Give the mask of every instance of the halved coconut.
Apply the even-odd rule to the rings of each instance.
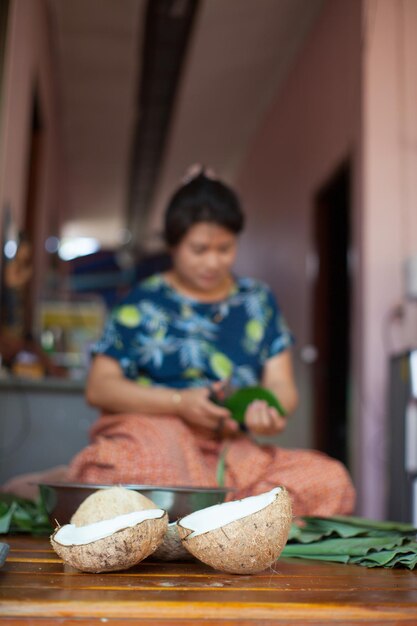
[[[260,572],[271,566],[279,556],[286,543],[292,520],[291,500],[285,487],[278,487],[266,493],[209,507],[188,515],[178,522],[178,531],[185,547],[198,559],[214,568],[228,573],[245,574]]]
[[[167,531],[161,543],[157,549],[152,555],[152,559],[164,561],[183,560],[188,560],[193,559],[193,555],[182,545],[181,539],[178,533],[178,529],[177,522],[168,523]]]
[[[83,526],[107,519],[111,519],[117,516],[137,511],[159,508],[149,498],[136,491],[119,486],[103,489],[99,489],[85,499],[78,508],[71,518],[70,522],[76,526]]]
[[[154,552],[163,539],[167,529],[168,521],[167,513],[161,509],[153,509],[121,515],[110,519],[79,527],[72,524],[68,524],[57,529],[50,538],[52,546],[63,561],[81,571],[88,572],[98,572],[122,570],[132,567]]]

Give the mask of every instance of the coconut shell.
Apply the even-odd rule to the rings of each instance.
[[[130,568],[138,563],[154,552],[165,536],[169,519],[165,512],[164,517],[145,520],[132,527],[119,530],[109,536],[87,544],[66,546],[59,543],[55,540],[55,536],[59,529],[57,529],[51,537],[51,544],[56,553],[60,556],[65,563],[81,571],[95,573],[123,570]]]
[[[167,531],[161,543],[152,555],[152,559],[163,561],[189,560],[193,558],[192,554],[183,546],[178,531],[177,523],[175,522],[168,525]]]
[[[111,519],[117,516],[147,509],[153,509],[158,508],[150,499],[136,491],[118,486],[102,489],[96,491],[84,500],[73,515],[70,522],[76,526],[83,526],[100,521]]]
[[[291,500],[285,488],[281,488],[273,502],[257,512],[227,524],[219,528],[191,537],[192,530],[186,528],[186,517],[178,523],[178,532],[186,549],[198,559],[216,569],[227,573],[244,574],[251,574],[263,571],[272,565],[278,558],[286,544],[292,520]]]

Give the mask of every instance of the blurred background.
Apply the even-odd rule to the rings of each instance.
[[[417,337],[417,4],[416,0],[0,0],[0,197],[1,281],[0,478],[66,461],[86,443],[88,428],[97,415],[84,403],[83,390],[91,342],[98,336],[109,308],[141,277],[165,267],[167,260],[160,236],[162,216],[166,202],[190,163],[203,162],[239,191],[249,223],[241,241],[237,270],[270,283],[297,339],[294,356],[302,403],[279,444],[320,449],[347,463],[359,491],[358,514],[417,521],[417,423],[413,358]]]

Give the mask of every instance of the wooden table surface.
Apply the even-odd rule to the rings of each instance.
[[[404,570],[368,569],[353,565],[343,565],[293,559],[279,559],[272,570],[249,577],[223,574],[194,561],[173,563],[146,561],[125,572],[98,574],[84,574],[64,565],[50,547],[47,538],[1,536],[11,547],[6,563],[0,571],[0,621],[13,625],[26,624],[67,624],[76,626],[107,624],[114,626],[134,624],[165,626],[184,624],[209,626],[290,625],[314,626],[329,624],[417,625],[417,573]]]

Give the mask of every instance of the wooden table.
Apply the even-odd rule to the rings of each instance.
[[[0,621],[11,625],[30,624],[37,626],[51,624],[128,626],[137,623],[156,626],[185,625],[221,626],[290,625],[317,626],[325,624],[371,624],[378,625],[417,624],[417,572],[402,570],[368,569],[352,565],[343,565],[281,558],[275,565],[274,570],[251,576],[226,575],[196,562],[167,563],[146,561],[131,569],[120,573],[84,574],[64,565],[51,549],[47,538],[3,537],[12,546],[6,562],[0,572]]]

